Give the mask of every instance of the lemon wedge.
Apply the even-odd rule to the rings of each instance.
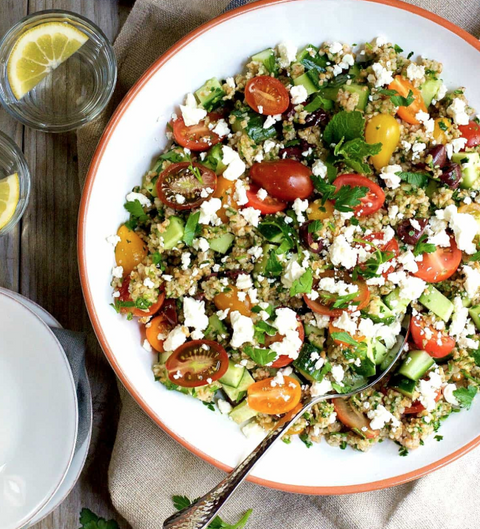
[[[59,22],[49,22],[37,26],[23,33],[16,42],[8,60],[7,69],[8,79],[15,98],[20,99],[33,88],[52,71],[72,55],[88,40],[88,36],[69,23]]]
[[[10,220],[14,214],[19,201],[20,191],[20,185],[18,175],[19,174],[15,173],[0,181],[0,229],[4,227]]]

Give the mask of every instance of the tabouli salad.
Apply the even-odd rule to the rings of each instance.
[[[298,410],[304,397],[334,392],[347,393],[386,367],[405,312],[411,312],[410,339],[396,368],[377,386],[350,399],[327,400],[311,408],[284,437],[286,444],[296,435],[308,446],[324,438],[331,445],[365,450],[387,438],[399,443],[401,456],[422,444],[451,413],[470,406],[480,382],[480,251],[480,125],[461,88],[448,91],[442,80],[442,63],[406,52],[383,37],[361,45],[332,42],[298,48],[287,42],[253,55],[242,72],[224,80],[212,78],[187,98],[167,124],[168,148],[125,200],[130,219],[109,240],[115,247],[116,265],[113,270],[113,308],[145,327],[145,349],[154,355],[153,376],[168,389],[188,394],[240,424],[246,435],[270,429],[287,415]]]

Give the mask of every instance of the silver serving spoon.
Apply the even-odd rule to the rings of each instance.
[[[173,515],[164,521],[163,529],[204,529],[247,476],[252,469],[267,452],[300,417],[314,405],[328,399],[349,398],[373,386],[382,380],[399,358],[407,341],[410,317],[408,313],[402,321],[402,330],[389,354],[391,361],[386,369],[367,384],[345,394],[328,394],[309,398],[304,403],[303,408],[287,422],[270,431],[258,446],[234,469],[230,472],[226,478],[206,494],[187,507]]]

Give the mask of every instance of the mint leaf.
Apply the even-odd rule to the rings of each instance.
[[[425,187],[428,183],[428,174],[426,173],[404,172],[400,171],[394,174],[398,176],[404,181],[416,187]]]
[[[334,153],[337,157],[338,155],[356,160],[362,160],[366,157],[378,154],[382,148],[382,143],[369,144],[363,138],[356,138],[341,144],[337,144]]]
[[[197,230],[200,215],[200,211],[189,215],[185,228],[183,236],[183,240],[187,246],[191,246],[195,237]]]
[[[477,393],[477,388],[471,385],[466,388],[460,388],[453,391],[453,394],[456,398],[462,407],[467,408],[465,409],[470,409],[473,400]]]
[[[348,141],[358,138],[362,138],[364,133],[365,121],[362,113],[358,111],[341,111],[335,114],[326,127],[324,133],[323,138],[327,145],[339,143],[341,140]]]
[[[298,279],[296,279],[293,283],[290,289],[290,296],[292,297],[298,294],[305,293],[310,293],[312,289],[313,281],[313,277],[312,268],[308,268]]]
[[[191,505],[191,501],[185,496],[180,495],[176,495],[172,498],[174,506],[177,510],[181,510]]]
[[[99,521],[99,517],[90,510],[86,508],[83,508],[80,514],[80,518],[79,520],[82,525],[84,525],[91,522],[97,522]]]
[[[269,349],[256,348],[252,346],[245,346],[244,351],[256,364],[264,366],[273,362],[274,362],[277,357],[277,353]]]
[[[100,518],[88,509],[84,508],[80,514],[80,522],[82,525],[80,529],[119,529],[117,522],[113,520],[107,521],[102,518]]]

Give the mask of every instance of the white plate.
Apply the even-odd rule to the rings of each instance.
[[[54,511],[67,497],[77,482],[83,469],[88,453],[92,431],[92,406],[90,386],[87,378],[86,392],[88,396],[88,406],[90,409],[90,422],[88,426],[88,432],[87,436],[83,442],[75,451],[71,464],[65,477],[62,483],[56,492],[50,500],[32,519],[28,525],[30,527],[37,523]],[[4,294],[17,300],[32,311],[46,323],[50,328],[62,328],[59,322],[49,313],[42,307],[25,297],[15,292],[0,287],[0,294]]]
[[[126,97],[107,127],[91,166],[81,206],[79,229],[79,247],[81,278],[88,309],[97,335],[109,360],[126,387],[152,419],[193,452],[221,468],[233,467],[251,446],[236,425],[217,413],[213,413],[196,400],[166,389],[154,381],[151,371],[152,355],[141,347],[142,339],[138,325],[127,321],[112,310],[110,282],[114,256],[111,246],[105,241],[127,217],[123,207],[125,196],[141,179],[166,144],[165,125],[186,94],[198,88],[209,76],[226,77],[241,71],[248,57],[253,53],[286,40],[302,45],[331,40],[360,43],[381,35],[409,51],[442,61],[445,67],[443,77],[449,87],[466,86],[469,101],[480,111],[480,92],[478,88],[480,45],[474,38],[451,24],[414,6],[389,0],[387,5],[370,1],[348,0],[267,0],[227,14],[187,36],[153,65]],[[478,398],[471,412],[456,413],[442,425],[443,442],[428,441],[425,446],[405,457],[398,457],[398,447],[390,442],[379,444],[366,454],[331,448],[325,443],[307,450],[299,440],[288,446],[281,443],[254,469],[251,479],[264,485],[308,494],[337,494],[363,491],[394,485],[420,476],[453,460],[480,442],[480,402]]]
[[[54,495],[65,477],[73,456],[77,432],[77,400],[71,371],[61,346],[47,325],[30,310],[12,297],[0,293],[0,396],[0,528],[5,529],[17,529],[30,521]]]

